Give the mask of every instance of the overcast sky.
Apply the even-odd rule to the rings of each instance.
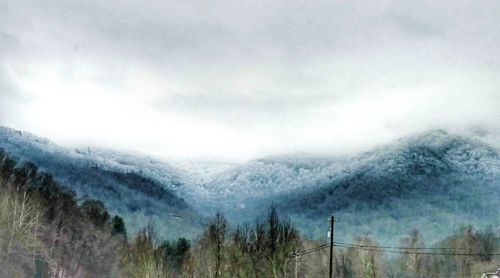
[[[89,145],[139,151],[158,156],[241,160],[266,155],[301,152],[326,154],[358,151],[408,134],[439,128],[453,132],[480,136],[492,143],[500,141],[500,1],[306,1],[162,0],[150,1],[72,0],[44,1],[0,0],[0,124],[32,132],[64,145]]]

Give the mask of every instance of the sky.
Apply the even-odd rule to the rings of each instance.
[[[494,144],[500,141],[500,1],[313,1],[153,0],[133,1],[98,0],[76,1],[71,0],[45,1],[0,0],[0,125],[32,132],[66,146],[93,146],[138,151],[157,156],[196,159],[246,160],[261,156],[291,153],[331,154],[356,152],[402,137],[432,129],[442,129],[455,133],[480,137]]]

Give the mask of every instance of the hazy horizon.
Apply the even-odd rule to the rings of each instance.
[[[477,136],[498,147],[500,143],[500,57],[496,54],[500,48],[500,1],[443,1],[418,1],[410,4],[396,1],[362,2],[247,1],[243,3],[223,1],[215,5],[211,1],[184,2],[151,0],[138,5],[132,1],[60,1],[50,4],[6,0],[0,3],[0,125],[31,132],[65,146],[92,146],[139,152],[158,157],[228,161],[241,161],[259,157],[293,153],[316,154],[354,153],[412,134],[434,129],[442,129],[456,134]]]

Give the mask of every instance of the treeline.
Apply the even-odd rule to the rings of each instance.
[[[129,256],[131,268],[126,273],[127,277],[219,277],[223,278],[266,277],[276,278],[289,277],[328,277],[329,267],[329,246],[324,242],[312,241],[302,238],[291,222],[286,218],[280,217],[275,209],[271,207],[265,218],[251,225],[231,227],[222,214],[218,212],[207,224],[205,230],[191,248],[188,243],[180,244],[183,248],[177,247],[175,253],[157,240],[153,230],[149,227],[141,232],[129,245],[134,247]],[[491,226],[483,230],[477,230],[470,226],[464,226],[454,234],[435,244],[428,246],[417,229],[411,230],[397,246],[382,246],[371,236],[362,236],[352,243],[339,243],[334,247],[333,262],[334,277],[346,278],[357,277],[406,277],[417,278],[458,277],[479,277],[483,272],[495,270],[498,266],[500,249],[500,233]]]
[[[119,215],[111,216],[101,201],[87,199],[82,201],[77,200],[75,193],[57,183],[50,174],[41,172],[33,163],[27,162],[20,163],[10,157],[0,148],[0,277],[163,277],[175,275],[180,272],[190,248],[190,242],[184,239],[158,244],[156,235],[151,227],[146,228],[129,241],[127,237],[127,230],[123,220]]]
[[[204,232],[192,248],[184,253],[175,272],[170,272],[170,277],[270,277],[274,278],[289,277],[328,277],[329,269],[329,245],[325,242],[312,241],[303,239],[288,219],[280,217],[274,208],[270,208],[265,219],[250,225],[230,227],[222,214],[218,213],[209,221]],[[452,235],[433,245],[427,245],[417,229],[411,230],[400,242],[398,246],[382,246],[373,238],[367,235],[359,237],[352,243],[339,243],[334,247],[333,262],[334,277],[346,278],[357,277],[393,277],[424,278],[453,277],[478,277],[484,272],[496,270],[500,261],[500,231],[490,226],[483,230],[478,230],[470,226],[464,226]],[[165,255],[159,245],[159,255]],[[144,272],[142,276],[134,277],[148,277]],[[166,277],[168,276],[148,276],[151,277]]]
[[[123,244],[126,236],[126,230],[122,219],[118,216],[111,217],[101,202],[92,200],[86,200],[78,204],[75,194],[56,183],[51,175],[40,172],[34,164],[28,162],[20,163],[9,157],[4,151],[0,149],[0,277],[82,277],[111,276],[118,271],[120,257],[117,251]]]
[[[149,226],[138,233],[134,239],[128,244],[127,252],[123,257],[122,275],[126,277],[279,277],[291,277],[294,267],[294,258],[290,255],[301,248],[301,239],[299,234],[288,219],[279,218],[276,209],[270,208],[267,218],[252,225],[239,226],[232,230],[222,213],[218,213],[206,224],[206,229],[193,246],[186,239],[181,239],[171,242],[160,242],[153,228]]]
[[[369,236],[359,236],[355,242],[346,244],[339,243],[335,247],[333,263],[334,277],[410,277],[415,278],[462,277],[480,277],[483,272],[497,270],[500,256],[491,255],[500,253],[500,234],[498,230],[494,232],[491,226],[483,230],[477,230],[470,226],[465,226],[458,230],[454,234],[439,242],[430,246],[425,244],[420,232],[416,229],[411,230],[400,242],[397,246],[382,246],[373,238]],[[314,275],[306,275],[302,277],[325,277],[316,271],[322,267],[316,263],[326,257],[328,250],[323,250],[310,255],[304,262],[305,272],[314,271]],[[322,272],[326,273],[326,266]]]
[[[31,163],[18,163],[0,149],[0,277],[150,277],[221,277],[328,277],[329,258],[327,242],[311,241],[303,238],[288,218],[280,216],[275,208],[269,208],[265,217],[247,225],[231,226],[221,211],[208,220],[203,231],[196,241],[191,242],[183,238],[173,241],[162,241],[152,226],[146,227],[134,236],[128,236],[122,217],[110,215],[102,203],[95,200],[78,201],[74,193],[59,185],[50,175],[41,172]],[[500,230],[492,227],[480,230],[467,226],[439,242],[428,247],[418,230],[412,230],[396,248],[387,248],[368,235],[359,237],[355,242],[340,244],[334,248],[333,267],[335,277],[468,277],[476,277],[485,271],[497,268],[500,258],[492,254],[500,253]],[[305,250],[311,251],[299,256]]]

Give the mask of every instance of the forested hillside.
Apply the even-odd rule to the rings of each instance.
[[[339,226],[339,233],[345,240],[354,240],[356,234],[371,234],[386,244],[402,238],[401,228],[421,228],[424,238],[436,242],[465,223],[473,223],[479,226],[491,225],[498,226],[500,222],[498,210],[500,195],[500,157],[497,150],[478,140],[450,134],[437,130],[411,136],[352,157],[316,157],[298,156],[272,157],[253,161],[221,173],[206,186],[214,191],[214,199],[219,206],[223,207],[232,221],[241,222],[263,214],[266,206],[273,204],[283,213],[288,214],[307,237],[324,238],[326,224],[324,216],[335,212],[343,222]]]
[[[30,162],[18,163],[0,149],[0,277],[30,276],[43,277],[254,277],[324,277],[328,270],[325,244],[304,239],[294,224],[288,218],[280,216],[276,207],[268,209],[264,218],[248,224],[232,226],[221,212],[209,219],[199,237],[191,242],[183,238],[168,242],[161,241],[162,235],[158,234],[152,226],[145,226],[136,234],[127,234],[127,229],[121,217],[110,215],[101,202],[88,199],[78,205],[74,193],[62,187],[49,175],[41,172]],[[336,277],[438,277],[460,274],[464,277],[473,277],[485,270],[493,269],[500,253],[500,230],[491,226],[478,230],[472,226],[463,226],[453,234],[428,248],[419,231],[405,229],[400,232],[408,233],[394,249],[381,246],[373,236],[359,234],[352,243],[339,242],[336,238],[333,264]]]
[[[153,223],[162,234],[169,238],[176,238],[182,236],[191,238],[195,237],[200,228],[200,217],[182,197],[186,191],[185,184],[174,169],[163,163],[136,156],[132,157],[123,153],[96,150],[94,155],[93,150],[72,150],[60,147],[47,140],[35,136],[28,133],[0,127],[0,146],[12,157],[20,161],[28,161],[45,172],[50,173],[57,182],[75,192],[79,200],[89,198],[102,201],[111,212],[122,215],[132,232],[137,232],[140,227]]]
[[[162,238],[171,239],[182,237],[193,239],[202,233],[202,226],[206,219],[219,210],[224,212],[229,221],[238,224],[248,223],[264,216],[267,207],[274,204],[281,213],[290,216],[304,236],[311,239],[323,239],[325,234],[325,216],[335,212],[343,222],[337,229],[345,240],[354,240],[357,234],[372,234],[382,243],[395,243],[401,238],[400,227],[421,229],[423,237],[434,244],[464,224],[473,224],[481,227],[491,225],[498,228],[500,216],[497,212],[500,196],[500,158],[498,150],[478,140],[451,134],[438,130],[410,136],[353,156],[318,156],[292,155],[261,158],[237,165],[227,165],[165,162],[139,155],[99,149],[84,148],[76,149],[64,148],[30,134],[0,127],[0,145],[11,156],[22,161],[30,161],[45,172],[52,174],[56,181],[75,192],[79,202],[88,198],[101,200],[112,213],[121,214],[133,234],[149,223],[153,224]]]
[[[103,277],[111,275],[116,271],[119,259],[117,251],[126,236],[126,230],[121,217],[110,215],[100,201],[86,200],[82,203],[78,204],[74,193],[62,187],[54,181],[51,175],[40,172],[36,166],[28,162],[20,164],[8,156],[0,148],[0,243],[2,252],[0,257],[0,277],[14,277],[21,272],[31,276],[36,272],[45,277],[90,277],[99,275]]]

